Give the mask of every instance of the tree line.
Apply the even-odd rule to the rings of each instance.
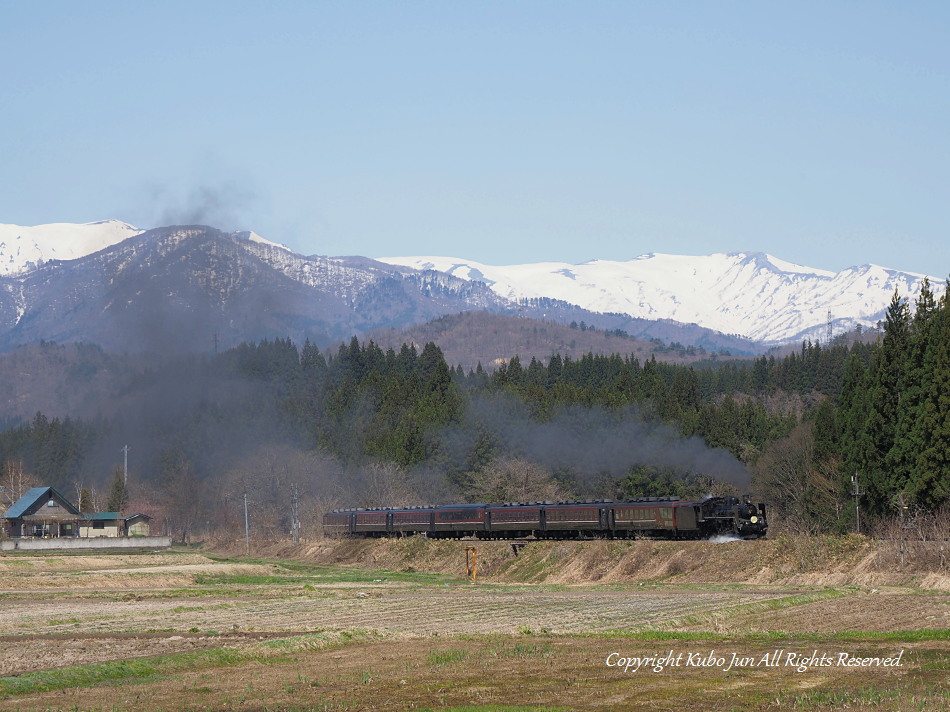
[[[285,526],[291,485],[315,511],[325,506],[427,503],[451,497],[471,500],[675,494],[690,497],[742,486],[740,477],[720,477],[706,466],[718,456],[751,473],[751,489],[791,526],[817,531],[843,531],[854,527],[853,484],[865,490],[860,504],[871,518],[936,511],[950,498],[950,313],[946,293],[937,301],[926,282],[913,308],[895,293],[877,343],[806,343],[788,356],[676,365],[615,355],[521,360],[516,354],[492,371],[449,365],[436,343],[388,349],[354,338],[332,350],[282,339],[246,343],[218,355],[180,360],[141,371],[113,395],[111,413],[94,419],[37,417],[0,431],[0,458],[8,496],[14,481],[50,485],[88,501],[160,509],[183,537],[190,531],[237,525],[244,492],[278,532]],[[131,443],[130,489],[117,494],[115,462],[119,447]]]

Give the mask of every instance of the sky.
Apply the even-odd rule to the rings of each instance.
[[[65,2],[0,0],[0,223],[27,225],[117,218],[143,228],[197,221],[227,230],[249,229],[307,255],[452,255],[491,264],[549,261],[625,260],[649,252],[684,254],[761,250],[798,264],[834,270],[867,263],[945,277],[950,271],[950,41],[950,2],[716,2],[400,1],[280,2]]]

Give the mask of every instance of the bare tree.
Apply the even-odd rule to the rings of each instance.
[[[166,523],[169,535],[183,543],[189,543],[196,528],[203,519],[202,515],[208,505],[203,484],[197,478],[190,463],[183,453],[174,453],[166,458],[163,464],[162,481],[162,505],[166,515]]]
[[[364,507],[378,507],[385,506],[392,507],[405,506],[418,503],[418,498],[407,471],[393,463],[373,463],[360,469],[357,474],[357,489],[356,496],[358,505]]]
[[[473,501],[490,502],[556,500],[564,497],[564,493],[549,471],[542,466],[522,458],[507,457],[494,461],[473,474],[470,494]]]
[[[756,464],[754,470],[754,478],[756,490],[766,495],[766,499],[782,516],[785,525],[794,531],[804,533],[817,533],[831,527],[845,506],[832,466],[817,466],[814,462],[814,440],[810,425],[800,425],[787,437],[770,445]]]
[[[265,444],[225,474],[219,485],[208,493],[213,499],[210,508],[209,528],[213,529],[216,536],[233,537],[244,534],[244,495],[247,494],[250,525],[253,537],[274,541],[289,538],[292,526],[291,507],[292,490],[295,485],[299,499],[298,514],[305,538],[318,535],[321,529],[323,512],[338,506],[353,506],[357,503],[352,489],[343,480],[343,469],[337,459],[323,453],[303,450],[284,444]]]
[[[4,511],[21,498],[30,488],[40,486],[37,478],[26,470],[22,460],[9,460],[4,463],[0,477],[0,498],[5,506]]]

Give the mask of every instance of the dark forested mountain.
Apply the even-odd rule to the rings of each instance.
[[[84,415],[37,413],[0,429],[0,460],[6,493],[31,477],[60,488],[105,487],[124,444],[133,448],[136,487],[192,523],[237,522],[236,501],[248,489],[257,503],[286,501],[289,483],[299,483],[312,511],[335,502],[365,506],[432,502],[449,498],[621,497],[670,494],[693,497],[724,488],[755,492],[788,526],[805,531],[845,531],[855,525],[850,479],[856,474],[865,491],[863,510],[879,520],[893,514],[919,521],[950,501],[949,298],[934,299],[926,284],[915,310],[895,296],[880,343],[803,344],[795,353],[747,360],[676,364],[618,354],[552,355],[546,359],[513,356],[491,371],[451,366],[435,343],[387,348],[355,338],[330,350],[282,339],[243,344],[215,355],[169,357],[149,362],[113,358],[94,348],[41,344],[15,362],[18,369],[62,360],[64,377],[53,386],[114,374],[100,383],[99,400],[87,389]]]
[[[178,352],[210,350],[214,336],[223,347],[248,339],[288,336],[327,341],[369,328],[420,321],[448,312],[472,308],[504,309],[508,306],[483,286],[435,273],[400,273],[364,260],[352,265],[344,259],[302,257],[284,249],[202,226],[161,228],[141,234],[89,256],[67,262],[49,262],[25,274],[4,278],[0,296],[0,338],[7,347],[41,340],[94,342],[110,350]]]
[[[662,362],[693,363],[709,359],[736,358],[734,351],[728,356],[691,343],[667,342],[644,334],[634,335],[623,329],[599,328],[582,320],[565,323],[489,313],[485,311],[471,311],[442,317],[406,328],[377,330],[364,335],[384,347],[398,348],[403,343],[424,344],[431,341],[439,346],[449,364],[462,367],[467,371],[479,365],[490,371],[517,354],[524,362],[536,358],[545,362],[554,354],[579,359],[588,354],[619,354],[645,360],[652,358]]]
[[[177,226],[146,231],[79,259],[41,262],[27,270],[0,276],[0,350],[42,341],[95,343],[110,351],[155,352],[204,352],[250,340],[290,337],[301,343],[306,339],[323,344],[382,327],[402,328],[447,314],[478,310],[571,323],[582,321],[602,329],[623,329],[635,335],[749,352],[751,343],[694,326],[635,319],[625,315],[597,314],[554,299],[511,301],[494,293],[487,285],[434,271],[423,271],[385,264],[363,257],[305,257],[246,233],[227,234],[205,226]]]
[[[261,519],[267,506],[274,531],[286,531],[282,515],[292,482],[311,513],[333,504],[368,506],[432,502],[455,496],[472,500],[655,495],[700,496],[719,487],[755,491],[786,523],[805,531],[844,531],[854,526],[851,478],[867,490],[862,507],[874,517],[931,515],[950,500],[950,295],[937,296],[924,279],[913,307],[895,293],[879,334],[818,344],[807,340],[793,351],[731,361],[709,348],[647,341],[635,321],[613,314],[594,314],[549,298],[510,302],[479,282],[359,258],[304,257],[255,237],[194,226],[150,230],[69,262],[48,261],[0,278],[0,336],[4,345],[29,344],[0,356],[0,500],[33,483],[102,496],[125,446],[131,447],[136,508],[159,503],[180,536],[196,526],[238,526],[237,504],[248,491]]]

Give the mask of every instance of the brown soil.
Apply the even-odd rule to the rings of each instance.
[[[723,656],[744,655],[755,660],[792,651],[809,656],[814,648],[798,643],[639,642],[615,638],[597,639],[531,636],[514,639],[475,639],[456,642],[425,639],[372,642],[336,649],[314,651],[283,665],[255,661],[208,671],[190,671],[166,680],[120,686],[70,689],[54,693],[33,693],[0,703],[0,710],[352,710],[359,711],[441,709],[451,706],[516,705],[533,710],[600,710],[621,711],[684,710],[764,712],[774,710],[828,710],[838,706],[846,710],[939,712],[947,701],[942,671],[921,672],[921,668],[950,653],[947,644],[907,645],[857,643],[843,648],[852,655],[891,656],[903,649],[905,666],[893,669],[816,668],[800,673],[793,667],[759,667],[728,671],[716,668],[677,666],[658,671],[626,671],[604,664],[612,652],[627,656]],[[821,645],[817,653],[836,656],[842,647]]]
[[[405,540],[319,542],[297,547],[281,544],[258,548],[255,560],[222,559],[191,550],[183,553],[52,556],[0,555],[0,677],[69,666],[214,649],[259,651],[260,658],[229,665],[206,663],[155,679],[0,696],[0,710],[61,709],[174,710],[347,709],[352,710],[440,708],[449,705],[535,705],[540,709],[693,710],[701,697],[704,710],[824,709],[925,711],[950,709],[950,640],[881,638],[862,631],[950,630],[948,573],[926,548],[903,553],[903,566],[895,565],[893,547],[857,537],[801,542],[544,542],[528,544],[517,556],[508,543]],[[625,674],[604,664],[608,654],[735,653],[758,658],[776,649],[887,656],[906,649],[906,666],[892,670],[753,668],[730,672],[695,668]],[[324,631],[338,643],[282,653],[285,638]],[[281,564],[289,559],[336,566],[324,579]],[[478,585],[465,579],[465,546],[478,549]],[[664,636],[687,632],[716,636],[692,641]],[[439,578],[390,573],[413,570],[444,574]],[[361,584],[342,574],[374,570]],[[783,632],[780,643],[748,634]],[[207,574],[225,574],[212,584],[200,583]],[[841,631],[857,631],[851,638],[835,637]]]
[[[784,538],[720,543],[637,540],[632,542],[596,541],[530,542],[515,556],[510,543],[496,542],[427,540],[422,538],[323,540],[297,545],[282,543],[256,546],[254,555],[287,558],[322,563],[451,574],[465,573],[467,547],[476,547],[478,558],[478,578],[483,581],[575,584],[584,583],[621,583],[659,580],[680,583],[722,583],[785,584],[795,586],[911,586],[950,592],[950,542],[883,542],[856,535],[841,537]],[[221,544],[214,549],[229,553],[243,553],[243,540],[239,545]]]
[[[0,636],[0,644],[6,649],[0,659],[0,677],[22,674],[26,672],[121,659],[125,660],[134,658],[230,645],[250,639],[259,640],[278,635],[265,633],[216,635],[181,633],[170,635],[166,633],[141,633],[126,633],[62,635],[10,635]]]

